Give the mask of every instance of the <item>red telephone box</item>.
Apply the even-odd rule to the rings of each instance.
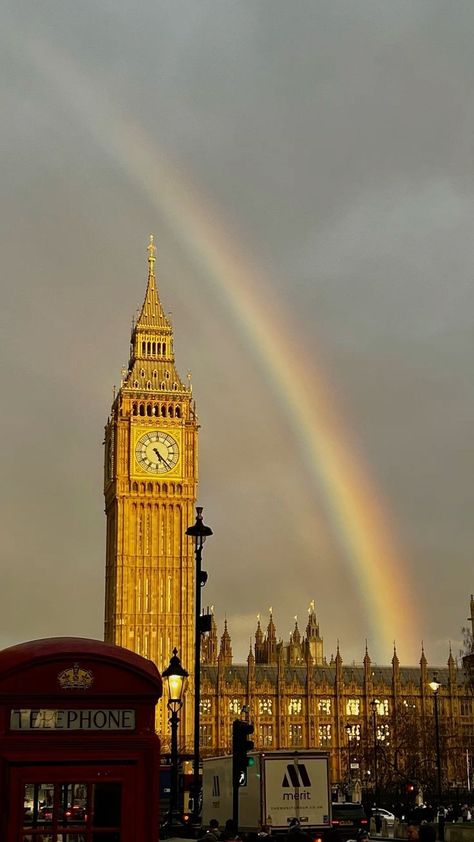
[[[54,638],[25,643],[0,651],[0,839],[6,842],[158,842],[160,742],[155,733],[155,706],[162,693],[161,678],[154,664],[126,649],[99,641],[76,638]]]

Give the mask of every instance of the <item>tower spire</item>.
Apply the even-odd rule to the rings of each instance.
[[[154,268],[156,251],[156,247],[154,244],[154,235],[150,234],[149,244],[147,248],[148,252],[149,273],[148,278],[154,277]]]
[[[154,237],[151,233],[147,249],[148,253],[148,282],[144,301],[138,318],[135,326],[150,330],[164,330],[171,333],[171,325],[163,310],[159,296],[156,288],[155,275],[156,247],[154,243]]]
[[[148,276],[145,296],[137,317],[132,327],[130,356],[127,374],[122,385],[126,389],[141,392],[160,392],[160,398],[165,393],[171,393],[173,399],[182,399],[183,395],[191,395],[191,384],[185,385],[178,374],[175,364],[173,344],[173,331],[171,322],[163,309],[157,289],[155,277],[156,247],[152,233],[147,247],[148,257]]]

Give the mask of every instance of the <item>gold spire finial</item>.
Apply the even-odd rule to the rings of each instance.
[[[154,238],[153,234],[150,234],[150,239],[149,244],[147,248],[148,253],[149,273],[150,275],[154,275],[154,265],[155,261],[156,247],[154,244]]]

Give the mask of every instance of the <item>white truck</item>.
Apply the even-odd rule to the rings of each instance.
[[[246,832],[259,831],[268,826],[272,832],[287,831],[292,818],[298,819],[303,829],[308,828],[315,831],[323,831],[331,828],[331,794],[329,776],[329,753],[321,751],[290,751],[254,752],[249,755],[253,764],[248,767],[245,783],[239,787],[239,829]],[[211,819],[217,819],[221,827],[232,817],[232,756],[203,758],[203,825],[208,826]]]

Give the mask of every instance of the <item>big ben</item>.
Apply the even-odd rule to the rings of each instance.
[[[175,366],[172,325],[162,306],[157,289],[155,275],[156,249],[151,236],[148,248],[148,279],[144,301],[138,319],[132,327],[129,362],[113,404],[105,430],[104,496],[107,524],[106,547],[105,640],[126,647],[154,661],[161,671],[168,663],[174,648],[178,649],[182,664],[189,669],[194,662],[194,596],[195,578],[193,546],[185,531],[194,520],[193,509],[196,498],[198,471],[198,425],[190,383],[182,382]],[[181,718],[180,738],[184,746],[190,746],[192,739],[192,705],[188,704]],[[163,701],[157,710],[157,730],[166,737],[167,727]]]

